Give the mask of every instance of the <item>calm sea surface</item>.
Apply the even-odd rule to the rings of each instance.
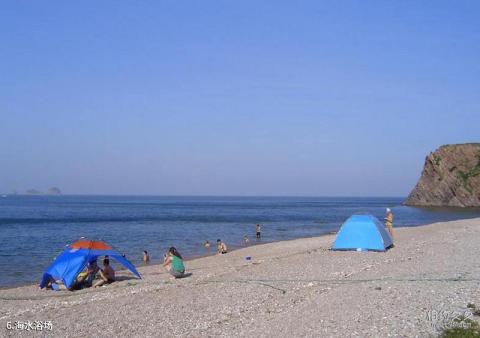
[[[140,264],[142,251],[149,250],[153,261],[159,261],[166,249],[173,244],[187,258],[207,253],[202,244],[206,239],[212,243],[212,253],[217,238],[221,238],[232,248],[241,246],[243,236],[247,235],[252,243],[258,243],[255,239],[255,223],[263,224],[261,243],[319,235],[338,230],[344,220],[355,212],[369,212],[382,220],[386,207],[391,207],[395,215],[395,226],[413,226],[440,221],[480,217],[480,210],[425,209],[401,206],[402,198],[254,197],[176,197],[98,196],[0,196],[0,268],[1,273],[0,286],[16,285],[39,281],[43,271],[57,254],[68,244],[83,236],[88,238],[104,240],[136,264]]]

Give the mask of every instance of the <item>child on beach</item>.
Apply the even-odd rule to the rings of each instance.
[[[244,238],[244,245],[247,246],[248,246],[249,242],[249,239],[247,235],[245,235]]]
[[[204,246],[206,249],[210,249],[211,246],[208,240],[206,240],[204,244]]]
[[[184,276],[185,272],[185,268],[183,262],[182,257],[175,247],[170,247],[165,257],[163,265],[171,275],[175,278],[180,278]]]
[[[228,252],[226,244],[224,243],[219,239],[217,239],[217,253],[220,254],[226,254]]]
[[[145,249],[143,252],[143,261],[146,265],[147,264],[150,262],[150,258],[149,254]]]

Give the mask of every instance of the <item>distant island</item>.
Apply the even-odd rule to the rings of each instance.
[[[42,192],[35,189],[30,189],[25,191],[25,195],[43,195],[43,193]]]
[[[25,195],[62,195],[62,193],[60,189],[56,187],[51,187],[45,192],[40,191],[35,189],[30,189],[26,191],[25,190]]]
[[[480,143],[470,143],[466,144],[460,144],[444,145],[427,156],[420,179],[404,203],[405,205],[418,206],[440,206],[463,207],[480,207]]]
[[[52,187],[48,189],[46,193],[48,195],[60,195],[62,194],[60,189],[56,187]]]

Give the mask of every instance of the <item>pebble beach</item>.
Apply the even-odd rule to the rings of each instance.
[[[158,265],[143,266],[138,269],[144,279],[136,279],[125,271],[118,271],[118,281],[102,288],[57,292],[41,290],[32,285],[0,290],[0,337],[114,337],[118,336],[139,337],[254,337],[427,337],[437,335],[451,316],[461,315],[478,321],[468,304],[480,305],[480,266],[477,259],[480,255],[480,218],[438,223],[412,228],[400,228],[395,231],[395,247],[384,253],[347,251],[343,252],[329,250],[335,235],[329,235],[251,246],[224,255],[203,257],[185,262],[190,277],[174,280]],[[42,326],[37,329],[11,327],[16,323],[49,323],[49,327]]]

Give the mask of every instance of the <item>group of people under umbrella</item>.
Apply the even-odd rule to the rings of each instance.
[[[74,290],[92,286],[97,287],[113,282],[115,279],[115,272],[110,264],[110,259],[115,260],[134,274],[137,278],[141,277],[134,265],[124,256],[116,251],[109,245],[102,241],[96,241],[84,239],[80,239],[66,247],[63,251],[53,262],[44,273],[40,284],[40,288],[46,288],[58,290],[64,287],[69,290]],[[99,257],[103,256],[103,268],[100,268],[97,263]]]
[[[43,275],[39,286],[42,288],[57,290],[66,289],[71,291],[91,287],[97,287],[112,283],[115,279],[115,272],[110,263],[111,259],[115,260],[127,269],[137,278],[141,278],[141,276],[133,264],[123,255],[114,250],[111,246],[104,242],[84,239],[80,239],[66,247],[60,255],[56,257],[52,263],[46,270]],[[163,265],[175,279],[185,276],[185,268],[183,262],[182,257],[175,247],[170,247],[164,257],[164,261]],[[98,258],[103,256],[103,268],[98,267]]]

